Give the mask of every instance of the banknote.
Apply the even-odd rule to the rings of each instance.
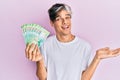
[[[25,42],[26,44],[31,43],[29,44],[33,43],[36,44],[40,47],[44,42],[49,35],[51,33],[48,31],[43,27],[37,24],[25,24],[21,26],[23,34],[24,40],[25,38]]]

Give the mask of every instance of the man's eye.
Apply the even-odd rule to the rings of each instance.
[[[56,18],[56,21],[61,21],[63,19],[59,18]]]
[[[56,17],[56,21],[59,21],[61,19],[57,18]]]
[[[71,17],[66,17],[66,19],[71,19]]]

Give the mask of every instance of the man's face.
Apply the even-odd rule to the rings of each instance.
[[[62,35],[66,35],[71,34],[71,16],[70,12],[69,12],[65,10],[60,10],[62,11],[58,12],[57,16],[54,22],[52,22],[53,27],[55,28],[56,34]]]

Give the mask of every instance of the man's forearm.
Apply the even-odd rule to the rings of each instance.
[[[46,80],[47,78],[47,72],[44,64],[44,60],[40,60],[42,61],[39,61],[36,63],[37,67],[37,73],[36,71],[37,76],[39,79],[40,80]]]
[[[92,77],[94,72],[95,72],[96,69],[100,61],[101,60],[96,57],[98,56],[95,56],[89,67],[84,71],[82,75],[82,79],[80,80],[91,80]]]

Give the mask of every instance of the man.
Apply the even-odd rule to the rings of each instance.
[[[32,61],[36,61],[37,65],[37,75],[39,79],[40,80],[90,80],[95,70],[101,59],[117,56],[120,54],[120,49],[110,50],[108,47],[97,50],[94,58],[90,65],[88,67],[88,62],[90,57],[91,49],[91,47],[88,42],[85,41],[79,38],[71,33],[71,17],[72,13],[71,9],[68,5],[64,4],[54,4],[48,11],[51,25],[54,27],[56,34],[53,36],[49,37],[41,47],[39,51],[39,49],[37,45],[33,44],[28,44],[26,48],[26,55],[28,59]]]

